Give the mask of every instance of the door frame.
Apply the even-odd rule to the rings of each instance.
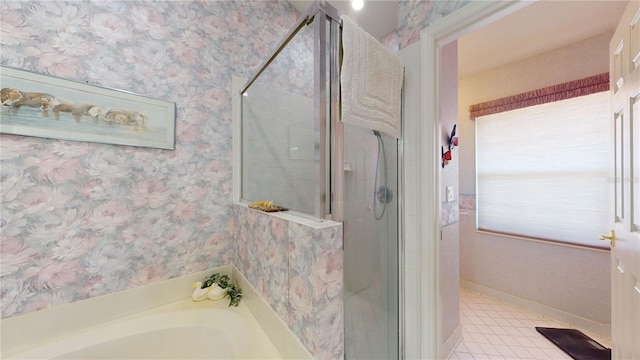
[[[441,165],[439,159],[441,142],[440,137],[441,122],[439,118],[441,97],[440,88],[441,48],[463,36],[526,6],[531,3],[517,0],[495,2],[473,1],[422,30],[420,34],[419,55],[421,100],[418,119],[421,123],[418,143],[415,147],[425,156],[417,157],[422,159],[419,177],[421,186],[420,197],[421,210],[419,231],[421,264],[419,276],[421,280],[420,293],[420,349],[416,349],[422,358],[438,359],[448,355],[441,353],[442,338],[441,325],[440,275],[439,270],[440,263],[441,215],[442,194],[440,194],[440,177]]]

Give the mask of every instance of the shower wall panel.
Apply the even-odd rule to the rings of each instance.
[[[345,291],[347,295],[356,293],[371,286],[379,270],[379,251],[378,246],[374,246],[379,235],[375,228],[375,220],[372,213],[374,187],[375,157],[377,149],[377,140],[370,130],[362,129],[345,124],[344,128],[345,138],[345,170],[344,174],[345,192],[344,213],[348,223],[348,244],[346,244],[347,250],[348,261],[345,265]]]
[[[392,359],[398,357],[398,249],[398,147],[396,139],[381,133],[380,142],[372,130],[344,124],[344,155],[345,203],[344,211],[346,224],[344,237],[345,319],[345,350],[347,359],[375,358]],[[381,188],[390,188],[392,196],[386,204],[379,199],[377,190]]]
[[[277,205],[311,214],[314,214],[318,183],[316,169],[318,160],[319,136],[315,127],[316,117],[314,105],[314,76],[316,63],[314,57],[314,35],[313,26],[303,25],[279,51],[263,71],[255,78],[244,92],[242,98],[242,198],[248,201],[271,200]]]
[[[243,100],[243,198],[254,201],[263,200],[270,200],[277,204],[308,213],[313,213],[314,207],[315,161],[315,149],[313,99],[283,90],[273,86],[254,83]]]

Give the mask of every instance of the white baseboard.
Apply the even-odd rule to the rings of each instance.
[[[607,338],[611,337],[611,324],[603,324],[572,314],[526,299],[493,289],[461,279],[460,280],[461,286],[466,289],[520,308],[526,311],[531,312],[589,333]]]
[[[454,350],[460,341],[462,341],[462,326],[459,324],[449,337],[441,344],[440,349],[440,359],[448,359],[451,354]]]

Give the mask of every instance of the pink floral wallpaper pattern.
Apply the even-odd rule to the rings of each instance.
[[[257,289],[315,357],[319,359],[342,359],[344,354],[343,297],[343,271],[342,226],[336,225],[315,229],[238,205],[233,208],[237,219],[237,246],[238,268]]]
[[[472,0],[400,0],[398,6],[398,48],[402,49],[419,40],[420,32],[434,22],[469,3]]]
[[[0,4],[2,13],[1,64],[53,75],[126,90],[177,103],[176,150],[172,151],[1,135],[2,245],[2,317],[11,316],[182,275],[232,261],[234,254],[233,234],[234,220],[231,214],[231,75],[248,76],[288,30],[298,16],[286,2],[210,2],[94,1],[90,2],[4,1]]]
[[[307,347],[317,358],[328,359],[344,359],[344,349],[343,267],[344,257],[342,246],[343,235],[341,226],[333,226],[314,230],[310,232],[307,227],[294,223],[289,223],[289,283],[288,306],[290,314],[290,327],[302,340]]]

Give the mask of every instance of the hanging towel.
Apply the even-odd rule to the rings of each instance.
[[[342,38],[343,46],[343,59],[341,75],[341,97],[343,122],[361,127],[381,131],[395,138],[399,138],[399,129],[401,109],[401,92],[404,67],[398,58],[388,50],[372,36],[359,27],[353,20],[346,16],[342,16],[343,26]]]

